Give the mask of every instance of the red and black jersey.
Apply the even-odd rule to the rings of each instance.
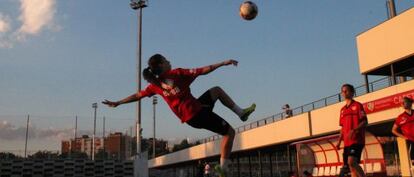
[[[409,139],[410,141],[414,142],[414,110],[412,110],[411,113],[411,115],[406,112],[403,113],[398,116],[394,124],[401,129],[403,135]]]
[[[201,74],[202,70],[201,68],[193,69],[187,69],[177,68],[164,73],[160,75],[159,79],[161,82],[161,87],[154,84],[150,84],[143,90],[138,93],[143,97],[147,96],[149,97],[155,94],[161,95],[167,103],[171,109],[181,121],[183,123],[189,120],[198,113],[201,109],[201,104],[191,93],[190,86],[193,81]]]
[[[361,144],[364,145],[365,143],[365,128],[360,129],[353,137],[349,136],[350,131],[358,127],[359,124],[363,121],[367,121],[366,113],[365,112],[362,104],[356,101],[352,100],[351,104],[347,106],[346,104],[341,110],[340,115],[340,123],[339,123],[342,128],[343,138],[345,146],[346,147],[357,144]]]

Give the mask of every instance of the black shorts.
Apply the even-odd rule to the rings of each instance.
[[[359,163],[360,163],[362,151],[363,151],[364,145],[360,144],[356,144],[352,145],[348,147],[344,147],[343,155],[344,161],[344,164],[348,163],[346,162],[345,161],[347,161],[348,157],[351,156],[355,158],[356,158],[358,164]]]
[[[218,115],[213,112],[215,101],[212,100],[211,95],[209,90],[202,95],[198,98],[198,101],[200,101],[202,105],[202,109],[192,118],[188,121],[186,123],[191,126],[195,128],[201,129],[206,129],[219,134],[222,135],[227,135],[230,127],[229,123],[222,118]]]

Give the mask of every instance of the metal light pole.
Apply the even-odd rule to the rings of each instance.
[[[397,17],[397,13],[395,4],[395,0],[387,0],[386,3],[388,15],[388,19],[391,19],[395,17],[396,15]],[[404,76],[399,76],[398,79],[398,83],[401,83],[407,81],[407,78]],[[392,79],[394,82],[394,84],[397,84],[397,80],[393,72],[392,75],[394,75]],[[392,69],[393,71],[393,68]]]
[[[77,134],[77,122],[78,118],[79,117],[75,116],[75,124],[74,137],[74,138],[76,142]]]
[[[26,132],[25,145],[24,158],[27,158],[27,150],[28,138],[29,134],[28,136],[29,125],[29,121],[30,117],[28,114],[27,119]]]
[[[156,136],[156,111],[157,97],[155,96],[153,96],[153,158],[155,158],[155,154],[156,142],[156,138],[155,140]]]
[[[104,115],[103,120],[103,130],[102,143],[104,158],[106,161],[106,155],[105,150],[106,152],[105,145],[105,120],[106,122],[105,118],[106,119]]]
[[[92,154],[91,152],[92,160],[96,159],[95,158],[95,142],[96,126],[96,117],[97,107],[97,103],[93,103],[92,106],[94,109],[94,129],[92,139]]]
[[[133,10],[139,10],[138,15],[138,38],[137,63],[137,80],[138,86],[137,91],[141,90],[141,67],[142,47],[142,9],[148,6],[146,5],[147,1],[145,0],[131,0],[130,5]],[[136,133],[136,144],[137,148],[136,149],[136,153],[139,154],[141,153],[141,101],[137,101],[137,112]]]
[[[74,136],[74,143],[75,141],[74,146],[72,143],[73,141],[70,140],[70,147],[69,156],[71,159],[72,155],[73,150],[74,152],[73,147],[77,146],[76,145],[77,131],[77,118],[79,117],[75,116],[75,121]]]

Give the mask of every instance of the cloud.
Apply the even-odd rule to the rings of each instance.
[[[18,28],[12,29],[10,24],[12,22],[8,16],[2,15],[0,12],[0,48],[12,48],[16,42],[24,42],[28,36],[34,36],[39,34],[43,31],[48,30],[54,32],[62,31],[62,27],[56,24],[54,20],[56,12],[56,0],[20,0],[20,14],[18,18],[22,25]]]
[[[10,31],[11,27],[10,19],[9,17],[4,15],[1,12],[0,14],[0,48],[10,48],[11,46],[11,44],[9,40],[6,40],[6,36],[5,38],[7,32]]]
[[[60,140],[64,140],[68,139],[73,138],[74,133],[74,129],[72,128],[57,129],[52,127],[46,128],[38,128],[34,125],[32,124],[30,125],[29,126],[29,138],[32,139],[41,139]],[[23,126],[18,127],[6,121],[1,121],[0,124],[0,140],[24,140],[26,135],[26,128],[27,127]],[[90,134],[90,131],[80,131],[82,132],[77,132],[80,134]]]
[[[19,34],[28,34],[33,35],[38,34],[41,30],[49,25],[53,22],[54,16],[56,12],[55,5],[56,4],[55,0],[20,0],[21,4],[20,8],[21,12],[19,19],[22,23],[22,25],[19,30],[18,29]],[[52,28],[51,26],[48,27]]]
[[[10,30],[10,21],[9,17],[6,16],[0,13],[0,33],[4,33]]]

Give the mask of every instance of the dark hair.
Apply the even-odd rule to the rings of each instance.
[[[413,104],[411,103],[413,103],[413,99],[411,99],[411,98],[406,96],[406,97],[403,98],[403,101],[409,103]]]
[[[346,87],[354,94],[355,94],[355,89],[353,85],[349,84],[343,84],[341,88]]]
[[[152,56],[151,56],[148,61],[148,67],[143,70],[143,76],[146,81],[153,84],[160,86],[160,81],[159,83],[158,77],[162,72],[162,68],[161,70],[160,65],[165,59],[165,57],[160,54],[156,54]]]

